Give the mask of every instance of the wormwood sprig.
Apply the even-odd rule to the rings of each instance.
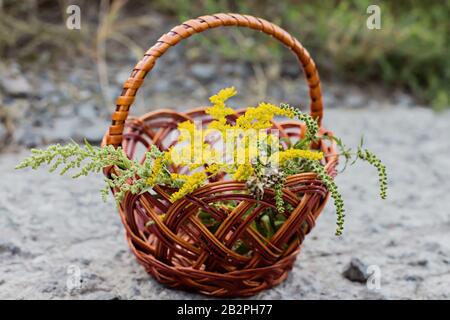
[[[118,174],[112,173],[110,178],[105,178],[107,186],[101,191],[104,199],[105,200],[109,193],[109,188],[117,190],[114,196],[116,201],[121,202],[127,191],[133,194],[142,193],[151,190],[155,184],[170,184],[170,175],[164,155],[156,146],[152,145],[150,149],[146,154],[144,163],[142,165],[132,160],[132,166],[127,169],[116,168]]]
[[[150,151],[146,153],[146,160],[142,165],[129,159],[120,147],[116,148],[110,145],[103,147],[96,147],[91,145],[85,140],[85,145],[81,146],[75,142],[62,146],[59,144],[53,145],[44,150],[34,149],[31,150],[32,155],[24,159],[21,163],[16,166],[16,170],[28,167],[36,169],[42,165],[49,165],[49,171],[52,172],[62,166],[60,173],[62,175],[73,169],[80,169],[71,178],[78,178],[82,176],[86,176],[90,173],[99,173],[104,167],[115,166],[116,173],[112,173],[110,178],[105,178],[105,186],[101,191],[102,197],[105,201],[110,189],[116,189],[115,198],[119,203],[123,198],[126,192],[130,192],[134,194],[147,190],[149,186],[147,181],[154,172],[153,165],[156,160],[163,157],[163,153],[153,146]],[[161,173],[158,173],[156,181],[163,183],[168,181],[169,174],[167,168],[163,162]]]
[[[36,149],[31,150],[32,155],[24,160],[15,167],[18,169],[29,167],[36,169],[44,164],[51,165],[48,171],[53,172],[61,165],[64,165],[60,173],[62,175],[71,169],[80,168],[79,172],[73,176],[75,178],[86,175],[90,172],[99,172],[105,167],[112,165],[116,165],[123,169],[129,169],[132,165],[132,161],[128,159],[120,148],[115,149],[113,146],[107,146],[103,148],[94,147],[85,140],[85,147],[73,142],[63,146],[59,144],[53,145],[44,150]],[[91,159],[83,167],[82,163],[87,159]]]

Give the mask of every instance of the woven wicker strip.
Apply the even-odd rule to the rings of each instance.
[[[222,297],[250,296],[278,284],[284,280],[292,267],[306,234],[311,231],[329,196],[328,191],[314,173],[302,173],[287,178],[283,190],[283,199],[295,209],[285,213],[286,221],[271,238],[267,239],[250,225],[266,208],[275,208],[274,190],[266,189],[262,200],[257,201],[247,192],[245,183],[227,180],[221,175],[187,196],[173,203],[168,200],[175,190],[162,186],[155,186],[154,191],[137,195],[127,194],[119,207],[120,216],[125,227],[129,246],[145,269],[159,281],[171,287],[197,291],[205,294]],[[311,104],[311,114],[321,122],[322,116],[322,103],[319,76],[314,64],[308,53],[298,41],[281,28],[260,18],[236,14],[217,14],[186,21],[161,37],[136,66],[129,79],[125,82],[121,96],[117,100],[117,106],[112,118],[112,123],[103,140],[103,144],[121,145],[129,158],[144,161],[143,155],[153,144],[165,151],[176,142],[174,133],[179,123],[187,120],[200,121],[205,124],[211,120],[202,107],[188,112],[176,112],[172,110],[158,110],[137,118],[127,120],[129,108],[143,80],[161,55],[181,40],[204,30],[221,26],[235,26],[252,28],[263,32],[279,40],[294,52],[303,67],[310,90]],[[273,124],[273,128],[279,130],[281,135],[295,141],[305,134],[305,125],[294,121]],[[334,144],[320,140],[316,147],[325,153],[324,165],[329,175],[336,175],[337,158]],[[213,233],[197,215],[200,209],[221,223]],[[238,241],[251,249],[246,254],[240,254],[233,250]],[[188,169],[172,167],[173,171],[184,173]],[[106,168],[104,173],[109,176],[115,168]],[[321,127],[320,134],[332,134]],[[160,218],[160,214],[165,214],[164,222]],[[235,117],[231,116],[228,121],[233,122]],[[241,109],[236,115],[246,111]],[[226,203],[235,205],[226,207]]]

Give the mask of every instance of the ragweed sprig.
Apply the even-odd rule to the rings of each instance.
[[[305,159],[306,164],[312,172],[316,173],[318,178],[323,182],[327,189],[330,193],[333,199],[336,211],[337,219],[337,223],[336,221],[337,226],[335,234],[338,236],[342,234],[344,222],[345,214],[344,203],[341,195],[333,178],[329,176],[324,167],[319,161]]]
[[[344,211],[345,213],[344,203],[341,195],[334,180],[327,172],[325,168],[322,163],[318,160],[301,158],[287,160],[282,167],[282,171],[287,175],[292,175],[304,172],[312,172],[316,173],[318,179],[322,181],[325,186],[333,199],[335,207],[337,219],[337,226],[335,234],[337,235],[341,235],[343,230],[344,220],[345,216]]]
[[[377,169],[379,182],[380,194],[381,199],[387,199],[387,174],[385,165],[382,162],[373,152],[367,149],[363,148],[364,142],[363,136],[361,138],[360,143],[355,154],[352,149],[347,147],[340,138],[333,136],[325,135],[321,138],[330,140],[335,142],[339,150],[339,155],[345,159],[344,167],[341,170],[341,172],[345,170],[349,162],[352,165],[359,160],[365,161],[373,166]]]
[[[357,157],[362,160],[366,161],[377,169],[379,178],[380,192],[380,196],[382,199],[386,199],[387,195],[387,177],[386,168],[385,166],[377,156],[372,152],[366,149],[362,149],[360,146],[357,151]]]
[[[312,142],[318,139],[317,134],[319,130],[319,126],[316,120],[312,118],[309,114],[305,113],[298,109],[293,107],[288,104],[281,103],[280,108],[287,111],[292,113],[294,117],[301,121],[305,123],[307,130],[306,134],[307,142]],[[309,146],[305,143],[305,147]]]
[[[273,187],[275,195],[275,202],[277,209],[278,212],[282,214],[285,212],[285,208],[284,205],[285,205],[283,197],[283,190],[282,190],[284,183],[284,178],[283,180],[276,183]]]

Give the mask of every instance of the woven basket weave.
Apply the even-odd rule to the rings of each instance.
[[[292,267],[306,234],[312,229],[329,196],[328,191],[314,173],[304,173],[287,177],[283,190],[283,200],[294,208],[292,212],[286,212],[286,221],[269,240],[249,225],[267,208],[275,208],[274,192],[270,189],[265,190],[264,198],[258,202],[246,192],[246,183],[226,180],[221,175],[189,195],[173,203],[168,200],[175,190],[162,186],[155,186],[154,191],[136,195],[129,193],[125,196],[119,207],[120,216],[125,227],[129,246],[145,269],[159,281],[171,287],[197,291],[205,294],[222,297],[250,296],[278,284],[284,280]],[[112,123],[103,140],[103,145],[122,146],[130,159],[143,160],[139,156],[139,150],[147,150],[154,144],[164,151],[177,141],[170,140],[171,132],[177,129],[178,123],[188,120],[207,123],[211,120],[202,107],[186,112],[177,112],[170,110],[159,110],[127,121],[129,109],[145,77],[153,68],[157,59],[178,42],[196,33],[221,26],[231,26],[246,27],[261,31],[277,39],[286,46],[297,56],[306,76],[311,100],[311,115],[321,123],[323,110],[319,76],[314,63],[299,41],[277,26],[265,20],[247,15],[221,13],[201,17],[187,21],[165,34],[146,53],[143,59],[137,63],[116,102],[116,110],[112,116]],[[281,137],[296,139],[305,136],[304,124],[294,121],[273,124],[274,128],[279,130]],[[324,164],[327,172],[334,177],[337,158],[334,144],[320,140],[316,147],[325,153]],[[200,209],[207,212],[221,224],[213,234],[197,215]],[[231,249],[238,239],[252,250],[243,256]],[[233,201],[238,204],[232,209],[214,204]],[[109,176],[114,171],[113,167],[105,169],[105,174]],[[332,134],[321,127],[319,134]],[[164,223],[158,216],[164,213]],[[232,124],[235,118],[231,116],[228,120]],[[236,111],[236,116],[246,111]]]

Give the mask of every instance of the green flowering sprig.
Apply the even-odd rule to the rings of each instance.
[[[81,146],[74,142],[68,144],[63,146],[59,144],[53,145],[44,150],[36,149],[31,150],[32,155],[23,160],[15,169],[21,169],[26,167],[30,167],[36,169],[44,164],[51,165],[48,171],[53,172],[61,165],[64,165],[60,173],[62,175],[71,169],[80,168],[79,172],[72,177],[75,178],[86,175],[90,172],[99,172],[105,167],[112,165],[116,165],[123,169],[129,169],[132,165],[132,161],[128,159],[120,148],[115,149],[113,146],[107,146],[103,148],[93,147],[85,140],[85,147]],[[82,163],[87,159],[91,159],[83,167]]]
[[[381,199],[387,199],[387,174],[385,165],[382,162],[374,153],[367,149],[363,148],[364,140],[362,136],[358,147],[356,152],[354,152],[344,144],[340,138],[334,136],[326,135],[326,134],[322,137],[325,139],[331,140],[335,142],[339,150],[339,155],[345,159],[344,167],[341,170],[341,172],[345,170],[348,164],[352,165],[359,160],[365,161],[373,166],[377,169],[379,182],[380,194]]]
[[[357,156],[358,158],[367,162],[377,168],[379,178],[380,192],[380,196],[382,199],[386,199],[387,195],[387,179],[386,168],[385,166],[377,156],[372,152],[366,149],[362,149],[360,146],[357,151]]]
[[[127,169],[116,168],[118,174],[112,173],[110,178],[105,178],[106,185],[104,189],[101,190],[102,196],[105,201],[109,194],[110,188],[118,190],[117,191],[114,196],[117,202],[121,202],[127,192],[134,194],[142,193],[148,191],[153,188],[154,184],[150,185],[147,183],[154,172],[154,166],[156,159],[165,157],[164,155],[156,146],[152,145],[150,149],[146,154],[144,163],[142,165],[132,160],[132,165]],[[158,172],[157,179],[155,179],[155,183],[162,184],[168,184],[170,179],[170,173],[165,162],[161,164],[163,169]]]
[[[116,173],[112,173],[110,178],[105,178],[105,186],[101,191],[102,197],[105,201],[111,188],[116,189],[115,200],[120,203],[127,191],[136,194],[148,190],[147,181],[152,173],[152,167],[155,160],[164,154],[153,146],[146,154],[146,160],[142,165],[135,161],[130,160],[123,151],[121,147],[115,148],[110,145],[103,147],[98,147],[90,145],[86,140],[85,145],[81,146],[75,142],[62,146],[59,144],[53,145],[44,150],[36,149],[31,150],[32,155],[24,159],[21,163],[16,166],[16,170],[28,167],[35,169],[43,165],[49,165],[49,171],[52,172],[62,166],[60,173],[62,175],[73,169],[79,169],[78,173],[72,175],[72,178],[77,178],[82,176],[86,176],[90,173],[99,173],[104,167],[115,166]],[[167,183],[170,178],[170,174],[164,163],[162,172],[158,178],[158,183]]]
[[[273,187],[275,195],[275,201],[278,213],[284,214],[283,213],[285,212],[285,208],[284,206],[285,204],[283,198],[283,190],[282,192],[283,185],[283,181],[276,183]]]
[[[304,159],[293,159],[295,160],[290,160],[283,165],[282,170],[286,175],[292,175],[304,172],[315,172],[318,178],[325,186],[333,199],[336,211],[337,221],[336,235],[341,235],[343,230],[344,221],[345,215],[344,203],[341,195],[333,178],[326,172],[325,168],[320,161],[316,160]]]
[[[305,123],[307,129],[306,131],[305,138],[301,140],[296,144],[295,148],[302,149],[308,148],[310,144],[318,139],[317,135],[319,130],[319,126],[316,120],[312,118],[309,114],[305,113],[298,109],[287,104],[280,104],[280,108],[290,111],[294,114],[294,117],[301,121]]]
[[[337,226],[335,234],[338,236],[342,235],[343,228],[345,215],[344,202],[340,193],[334,180],[326,171],[323,165],[318,161],[311,160],[305,159],[306,164],[312,172],[316,173],[318,178],[323,182],[330,194],[333,199],[337,217],[337,223],[336,221]]]

